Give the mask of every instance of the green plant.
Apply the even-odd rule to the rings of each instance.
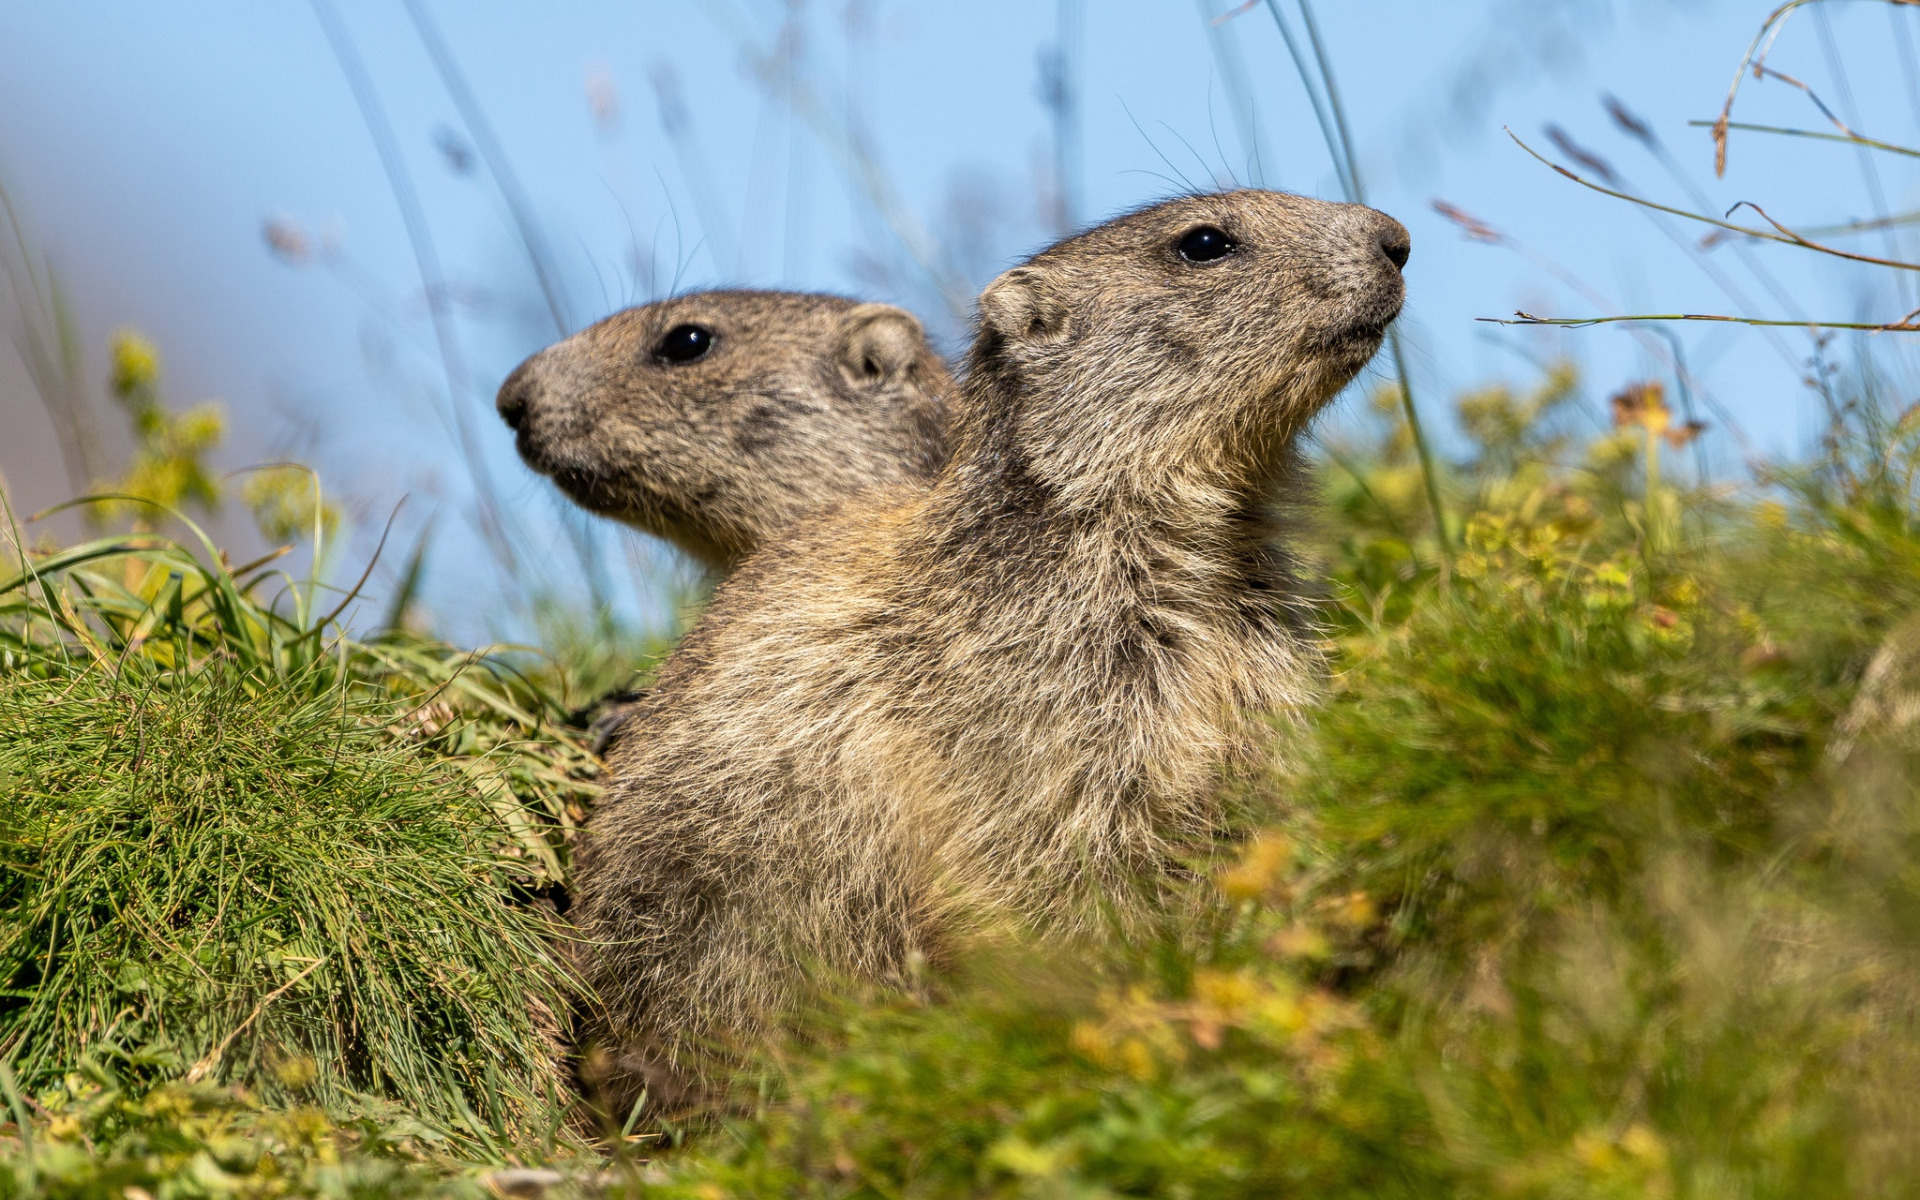
[[[289,680],[246,678],[228,661],[214,656],[189,670],[165,674],[96,668],[12,680],[0,696],[0,775],[7,797],[0,823],[0,975],[11,1000],[0,1001],[0,1044],[29,1088],[64,1071],[84,1053],[115,1053],[164,1075],[241,1080],[275,1095],[274,1069],[285,1058],[316,1063],[315,1095],[344,1110],[356,1092],[383,1095],[464,1123],[482,1139],[537,1120],[558,1087],[548,1026],[565,1004],[548,923],[510,900],[516,869],[491,846],[493,817],[459,772],[385,736],[384,727],[407,714]]]
[[[85,1060],[37,1097],[24,1096],[9,1077],[0,1076],[0,1089],[21,1119],[30,1104],[40,1120],[15,1119],[12,1138],[0,1133],[0,1197],[120,1198],[165,1197],[344,1197],[483,1196],[489,1193],[471,1169],[463,1171],[446,1160],[444,1138],[405,1117],[386,1124],[367,1119],[341,1124],[316,1107],[266,1105],[247,1091],[208,1084],[167,1083],[142,1091],[98,1061]],[[281,1074],[299,1089],[301,1068],[290,1061]]]
[[[535,897],[562,877],[568,835],[591,792],[592,759],[574,737],[551,727],[565,711],[559,699],[503,657],[459,651],[407,634],[353,642],[315,602],[318,589],[275,574],[267,561],[229,569],[196,527],[175,513],[208,554],[151,534],[103,538],[47,555],[16,553],[17,570],[0,591],[0,969],[0,1052],[30,1088],[58,1078],[84,1056],[110,1057],[147,1084],[173,1077],[241,1082],[271,1098],[287,1061],[314,1063],[306,1095],[339,1113],[393,1101],[481,1149],[551,1136],[565,1107],[555,1042],[568,984],[556,958],[554,927]],[[256,599],[267,583],[282,586],[277,604]]]

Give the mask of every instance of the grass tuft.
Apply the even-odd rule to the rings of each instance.
[[[269,1099],[291,1100],[297,1092],[344,1110],[361,1094],[387,1096],[412,1108],[480,1117],[471,1135],[494,1138],[533,1119],[554,1088],[553,1015],[564,1007],[549,925],[532,907],[510,903],[516,866],[494,849],[494,817],[460,774],[384,736],[391,713],[369,701],[248,676],[215,656],[186,674],[157,677],[92,668],[41,679],[17,679],[0,693],[0,964],[0,1046],[27,1088],[42,1087],[87,1054],[186,1078],[242,1082]]]
[[[27,1095],[57,1091],[79,1063],[110,1070],[133,1093],[171,1081],[240,1087],[259,1104],[314,1105],[340,1119],[405,1113],[489,1159],[555,1138],[568,1103],[557,1051],[571,984],[556,955],[559,929],[546,898],[564,876],[568,840],[593,792],[594,763],[574,732],[556,726],[568,708],[521,656],[463,651],[401,632],[358,643],[333,623],[344,603],[273,572],[269,561],[240,568],[157,535],[129,535],[16,558],[18,571],[0,585],[0,1050]]]

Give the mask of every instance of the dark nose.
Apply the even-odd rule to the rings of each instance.
[[[1383,255],[1398,270],[1403,270],[1410,256],[1410,236],[1404,226],[1396,221],[1389,220],[1378,234],[1378,244]]]
[[[496,410],[509,427],[518,431],[524,421],[531,404],[533,388],[532,360],[528,360],[515,369],[501,385],[496,398]]]

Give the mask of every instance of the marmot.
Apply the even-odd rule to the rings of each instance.
[[[1126,897],[1219,821],[1218,772],[1267,754],[1270,713],[1297,710],[1313,695],[1316,663],[1291,561],[1276,539],[1282,503],[1298,488],[1296,438],[1322,406],[1370,360],[1402,302],[1407,231],[1374,209],[1246,189],[1167,200],[1057,244],[998,277],[978,299],[978,327],[957,398],[952,459],[930,488],[895,488],[801,525],[722,584],[704,617],[662,668],[637,730],[614,750],[611,787],[580,845],[575,890],[581,969],[605,1004],[582,1031],[603,1047],[600,1083],[610,1094],[645,1083],[656,1097],[697,1079],[697,1051],[710,1040],[750,1035],[796,996],[805,972],[898,980],[921,953],[937,960],[945,932],[983,912],[1068,932],[1090,913],[1089,897]]]
[[[669,540],[705,566],[721,573],[801,515],[874,487],[929,482],[947,457],[946,400],[953,382],[916,318],[899,308],[818,294],[725,290],[690,294],[622,311],[528,358],[501,385],[496,404],[524,460],[584,507]]]

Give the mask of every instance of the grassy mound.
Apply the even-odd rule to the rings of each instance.
[[[549,927],[532,907],[510,903],[514,866],[494,849],[495,819],[463,777],[387,736],[385,706],[287,680],[258,680],[215,656],[186,674],[154,678],[93,668],[15,681],[0,692],[0,954],[0,1039],[26,1087],[44,1086],[87,1054],[110,1054],[195,1078],[242,1081],[267,1098],[286,1097],[293,1084],[335,1109],[357,1094],[386,1095],[416,1110],[470,1105],[489,1131],[526,1122],[559,1086],[550,1063],[553,1014],[563,1010]]]
[[[525,1146],[552,1146],[568,1103],[556,1052],[570,984],[556,954],[557,927],[539,894],[564,872],[567,836],[591,793],[591,761],[575,736],[553,729],[561,701],[503,661],[395,633],[365,644],[344,639],[311,604],[316,592],[256,566],[234,570],[161,537],[136,534],[19,560],[15,578],[0,582],[0,1062],[27,1103],[55,1112],[102,1088],[136,1098],[155,1085],[226,1086],[236,1105],[311,1106],[331,1120],[380,1120],[503,1161]],[[279,606],[255,599],[269,581],[283,588]]]

